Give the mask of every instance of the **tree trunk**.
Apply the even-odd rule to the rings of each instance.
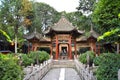
[[[17,55],[17,34],[15,34],[15,52]]]
[[[118,42],[117,45],[117,52],[119,55],[119,47],[120,47]]]

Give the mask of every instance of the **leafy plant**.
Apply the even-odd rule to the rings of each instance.
[[[106,53],[102,54],[101,53],[99,60],[98,59],[99,66],[96,72],[97,79],[100,80],[118,80],[118,78],[117,73],[118,75],[118,71],[120,68],[120,54],[119,54]]]
[[[44,51],[33,51],[35,52],[30,52],[29,56],[28,54],[29,58],[32,58],[36,64],[37,63],[39,62],[42,63],[44,61],[49,59],[50,57],[48,53]]]
[[[21,59],[22,57],[22,65],[25,66],[31,65],[31,63],[34,63],[34,59],[30,58],[29,58],[27,54],[22,54]]]
[[[39,57],[39,61],[42,62],[48,60],[50,57],[48,53],[44,51],[40,51]]]
[[[11,57],[10,55],[6,55],[0,54],[0,80],[23,80],[23,71],[21,67],[22,66],[19,66],[16,62],[15,57]]]
[[[108,53],[105,53],[101,54],[101,55],[94,58],[93,62],[95,65],[96,66],[100,66],[98,65],[102,62],[100,61],[104,59],[104,56],[108,55]]]
[[[87,58],[89,55],[89,61],[90,65],[89,63],[90,66],[93,62],[94,56],[94,52],[90,51],[88,51],[80,55],[79,59],[82,63],[86,64],[87,62]]]

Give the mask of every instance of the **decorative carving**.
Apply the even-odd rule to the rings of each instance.
[[[69,37],[71,36],[67,35],[58,35],[58,40],[69,40]]]

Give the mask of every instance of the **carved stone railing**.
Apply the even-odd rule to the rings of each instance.
[[[25,68],[24,69],[25,75],[23,80],[38,80],[42,79],[43,75],[44,77],[45,75],[52,67],[52,59],[49,60],[42,63],[44,64],[33,66],[29,66]]]
[[[81,78],[81,80],[97,80],[95,76],[94,76],[92,71],[90,70],[89,66],[85,67],[85,65],[84,65],[75,58],[74,57],[75,67],[76,65],[76,70],[77,70],[79,75]]]
[[[118,80],[120,80],[120,68],[118,71]]]

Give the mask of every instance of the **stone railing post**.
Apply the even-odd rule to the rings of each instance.
[[[118,71],[118,80],[120,80],[120,68]]]
[[[51,66],[52,65],[52,59],[49,60],[44,62],[42,64],[39,65],[35,65],[35,66],[32,65],[31,66],[25,69],[27,74],[25,76],[23,80],[41,80],[42,77],[53,67]],[[26,71],[29,70],[29,73]],[[30,69],[30,70],[29,69]]]

